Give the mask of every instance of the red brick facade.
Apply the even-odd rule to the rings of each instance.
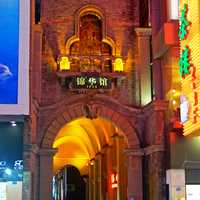
[[[84,0],[80,1],[74,0],[43,0],[41,4],[41,20],[40,24],[36,25],[32,22],[31,53],[31,113],[25,133],[25,169],[32,172],[33,182],[32,199],[36,200],[50,200],[51,187],[50,183],[52,176],[52,156],[54,152],[51,148],[58,131],[67,123],[78,118],[85,116],[84,107],[87,106],[92,115],[106,119],[112,122],[122,130],[128,141],[128,148],[125,153],[129,159],[129,167],[127,172],[130,176],[128,182],[128,192],[127,197],[133,195],[136,200],[142,200],[143,198],[151,200],[159,200],[163,199],[164,191],[164,175],[165,170],[163,161],[165,140],[164,131],[164,112],[166,108],[165,102],[159,101],[154,101],[145,106],[142,99],[145,92],[141,92],[146,80],[150,80],[150,73],[147,69],[150,61],[150,49],[146,51],[142,51],[140,44],[145,43],[149,48],[149,29],[142,29],[134,30],[140,26],[140,9],[139,0],[130,1],[126,0],[122,1],[118,0]],[[79,13],[86,8],[88,12],[96,10],[102,14],[105,25],[105,35],[111,38],[114,42],[116,50],[125,59],[125,66],[126,78],[118,80],[115,88],[106,92],[98,90],[86,91],[81,90],[71,91],[60,86],[56,72],[58,56],[64,54],[66,49],[66,44],[69,38],[76,34],[76,27]],[[143,163],[147,163],[147,168],[142,167]],[[44,164],[50,168],[44,168]]]

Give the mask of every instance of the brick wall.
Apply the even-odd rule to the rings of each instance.
[[[75,34],[75,19],[77,11],[84,6],[88,5],[92,5],[100,9],[106,20],[106,34],[113,39],[122,56],[126,59],[125,71],[129,73],[126,80],[122,81],[118,88],[107,94],[109,95],[125,104],[137,104],[138,100],[138,86],[137,82],[138,78],[136,66],[137,64],[137,40],[136,35],[134,32],[134,27],[139,27],[139,1],[123,0],[125,1],[117,0],[84,0],[80,1],[70,0],[66,1],[62,0],[50,0],[41,2],[41,24],[42,34],[42,66],[36,65],[36,68],[42,68],[35,70],[41,72],[32,76],[36,83],[39,83],[42,76],[42,81],[40,85],[41,93],[36,95],[42,104],[51,104],[57,102],[62,99],[72,95],[72,93],[65,90],[61,90],[54,72],[57,66],[56,61],[58,56],[65,53],[65,46],[67,39]],[[37,57],[36,60],[41,59]]]

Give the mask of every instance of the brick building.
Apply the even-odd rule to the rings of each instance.
[[[94,200],[101,199],[131,199],[140,200],[144,199],[155,200],[165,199],[165,146],[166,142],[165,131],[166,124],[165,115],[167,104],[162,92],[162,72],[158,57],[152,56],[151,48],[154,43],[156,36],[163,24],[158,22],[161,10],[161,3],[155,0],[150,3],[145,0],[109,0],[83,0],[79,1],[69,0],[60,0],[32,1],[31,9],[30,92],[30,115],[25,123],[24,148],[24,170],[30,172],[30,176],[25,177],[23,199],[51,200],[52,196],[52,179],[67,166],[73,166],[78,169],[85,182],[86,192],[86,199]]]

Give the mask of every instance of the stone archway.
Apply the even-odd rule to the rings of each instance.
[[[140,150],[140,143],[136,128],[135,128],[133,123],[137,120],[130,117],[134,110],[127,111],[127,107],[123,106],[115,101],[110,99],[103,102],[99,99],[88,101],[82,101],[79,97],[79,100],[75,101],[68,106],[65,104],[61,105],[58,109],[59,110],[52,120],[47,122],[44,129],[43,137],[41,137],[40,150],[40,165],[39,170],[40,178],[39,176],[40,187],[40,199],[44,199],[49,200],[50,198],[51,188],[52,168],[53,164],[52,159],[55,152],[52,148],[53,143],[57,134],[62,127],[66,124],[76,119],[89,115],[88,117],[93,117],[97,116],[110,121],[122,130],[128,141],[128,151],[126,151],[128,158],[128,196],[134,195],[135,199],[142,200],[142,154]],[[43,166],[49,166],[48,170]],[[136,180],[133,179],[134,176]],[[87,107],[87,109],[84,108]]]
[[[123,131],[129,142],[129,148],[140,148],[140,144],[139,139],[136,133],[136,131],[132,124],[130,122],[128,118],[123,116],[123,115],[107,106],[99,104],[95,104],[90,105],[79,103],[81,104],[75,104],[71,106],[70,107],[66,112],[66,110],[56,116],[52,122],[51,121],[49,125],[45,132],[41,145],[42,148],[51,148],[57,133],[65,124],[70,122],[81,117],[85,116],[86,114],[84,110],[84,106],[87,105],[89,108],[91,113],[99,117],[104,118],[112,122]]]

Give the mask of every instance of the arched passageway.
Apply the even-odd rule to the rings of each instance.
[[[75,120],[63,126],[58,133],[52,146],[58,150],[53,159],[53,164],[54,174],[57,181],[55,186],[54,193],[55,200],[72,200],[75,195],[74,200],[78,200],[78,196],[83,200],[83,198],[87,200],[108,199],[112,200],[125,199],[127,194],[127,160],[124,154],[124,149],[128,148],[128,143],[127,139],[121,130],[112,123],[102,118],[97,118],[91,119],[83,117]],[[65,167],[69,165],[76,167],[80,173],[80,180],[85,179],[86,186],[85,193],[82,190],[82,184],[74,183],[72,192],[68,192],[69,188],[71,188],[74,176],[70,177],[66,175],[69,170],[70,169]]]
[[[52,177],[58,173],[58,171],[67,165],[73,165],[78,169],[86,182],[86,198],[90,200],[96,200],[105,199],[114,200],[125,199],[133,196],[136,200],[142,200],[142,158],[143,154],[140,148],[140,143],[137,132],[132,123],[136,120],[135,118],[129,119],[130,114],[126,108],[118,111],[117,106],[114,106],[116,102],[104,105],[103,102],[94,101],[87,106],[88,110],[84,108],[86,104],[79,101],[69,107],[58,107],[54,117],[45,121],[44,127],[41,139],[39,161],[39,199],[43,199],[48,200],[52,199]],[[118,183],[116,189],[116,182]]]

